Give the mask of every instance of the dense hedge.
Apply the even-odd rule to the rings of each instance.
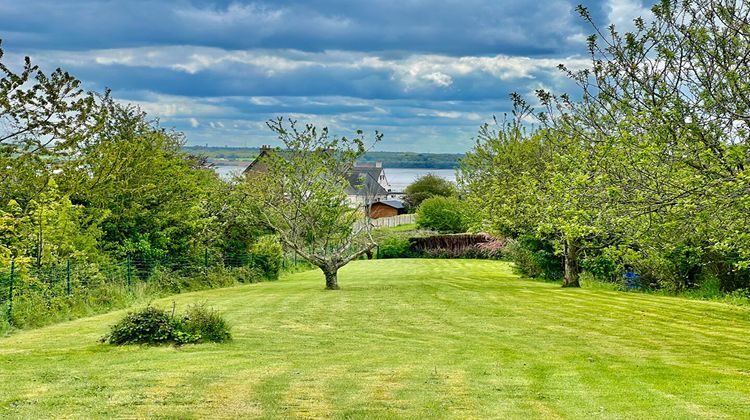
[[[399,235],[388,236],[380,241],[377,254],[379,259],[398,258],[451,258],[482,259],[502,259],[505,255],[507,241],[503,238],[495,238],[486,234],[454,234],[452,235],[434,235],[414,237]]]
[[[464,204],[459,199],[452,197],[433,196],[424,200],[418,208],[416,214],[416,223],[419,228],[428,229],[443,233],[456,233],[465,232],[468,224],[464,209]]]

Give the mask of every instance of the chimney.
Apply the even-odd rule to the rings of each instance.
[[[262,145],[260,149],[260,152],[267,152],[271,150],[271,149],[270,145]]]
[[[378,168],[382,168],[382,161],[376,161],[375,163],[375,167]]]

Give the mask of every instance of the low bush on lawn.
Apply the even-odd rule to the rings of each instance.
[[[181,326],[183,331],[192,337],[197,337],[198,341],[211,342],[224,342],[231,339],[230,329],[228,325],[221,315],[215,310],[206,306],[204,303],[189,306],[181,319]]]
[[[228,325],[219,313],[203,304],[190,306],[182,317],[178,318],[164,310],[149,305],[142,310],[128,313],[123,319],[111,327],[110,333],[101,339],[104,342],[115,345],[140,344],[154,345],[167,344],[179,345],[206,342],[222,342],[230,340],[231,336]]]

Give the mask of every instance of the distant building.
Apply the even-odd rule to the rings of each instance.
[[[267,156],[272,150],[271,146],[265,145],[261,146],[259,155],[247,166],[243,172],[244,175],[249,175],[255,172],[261,173],[267,171],[267,166],[262,159]]]
[[[406,209],[404,203],[398,200],[385,200],[372,203],[368,208],[368,213],[371,218],[376,219],[384,217],[391,217],[406,213]]]
[[[397,200],[391,200],[397,196],[392,191],[381,162],[357,164],[347,176],[349,184],[346,189],[346,193],[349,201],[352,205],[367,207],[372,203],[389,201],[394,202],[389,208],[395,208],[393,206]],[[260,150],[260,153],[256,159],[247,166],[243,173],[250,176],[255,172],[265,172],[267,167],[263,160],[273,149],[269,146],[263,145]],[[403,202],[401,206],[403,209]]]
[[[349,185],[346,190],[349,201],[354,204],[361,205],[366,205],[371,202],[387,200],[391,197],[391,187],[387,180],[384,169],[381,162],[377,162],[372,164],[357,164],[348,176]]]

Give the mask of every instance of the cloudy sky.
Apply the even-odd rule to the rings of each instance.
[[[274,142],[263,122],[279,114],[327,126],[336,134],[347,135],[356,129],[384,131],[385,137],[377,150],[440,152],[463,152],[469,149],[480,124],[509,109],[508,96],[513,90],[526,95],[541,87],[563,92],[573,88],[555,67],[559,64],[585,65],[585,38],[591,31],[574,12],[574,5],[584,2],[600,24],[627,28],[634,17],[646,13],[647,0],[430,0],[209,1],[205,0],[0,0],[0,34],[6,54],[2,61],[9,65],[19,64],[26,54],[48,71],[60,66],[84,81],[86,88],[99,91],[109,86],[118,100],[136,103],[167,126],[186,132],[189,144],[252,146]]]

